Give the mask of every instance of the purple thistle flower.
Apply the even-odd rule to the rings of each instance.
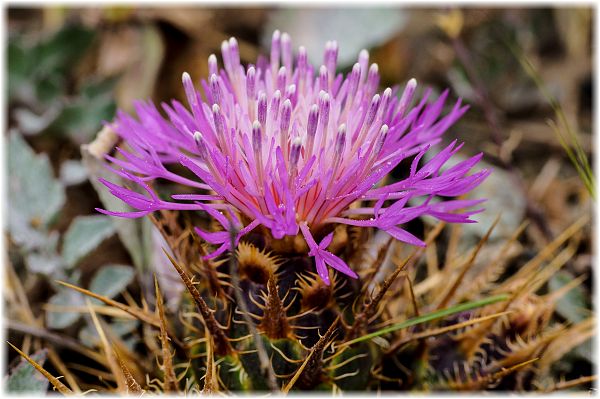
[[[429,103],[430,90],[411,109],[417,82],[411,79],[398,99],[398,89],[387,88],[381,95],[376,93],[379,83],[377,64],[368,67],[369,54],[363,50],[349,75],[336,74],[338,47],[335,41],[327,43],[322,67],[316,69],[308,63],[305,49],[300,46],[294,67],[290,36],[275,31],[273,38],[270,59],[262,58],[246,69],[241,65],[237,41],[233,38],[222,43],[223,69],[218,69],[216,56],[209,56],[209,78],[201,81],[204,97],[194,86],[188,73],[182,74],[189,110],[176,100],[162,106],[166,119],[152,103],[135,102],[138,119],[119,111],[112,126],[129,148],[116,148],[122,157],[106,157],[121,170],[112,169],[116,174],[142,187],[147,195],[103,181],[113,194],[137,210],[129,213],[98,211],[114,216],[139,217],[157,210],[200,210],[206,212],[222,225],[226,231],[216,232],[196,231],[206,242],[219,246],[208,258],[215,257],[231,249],[230,228],[236,228],[235,242],[261,224],[276,239],[302,234],[321,278],[329,285],[328,266],[356,279],[356,273],[341,259],[327,250],[334,234],[329,232],[318,244],[314,238],[333,230],[335,224],[379,228],[399,240],[413,245],[424,246],[424,242],[399,226],[423,215],[454,223],[474,222],[468,217],[482,210],[458,211],[473,206],[484,200],[449,200],[432,204],[431,198],[461,196],[480,184],[490,174],[486,169],[467,175],[481,158],[479,154],[443,171],[442,167],[461,147],[455,141],[420,166],[420,161],[431,146],[441,141],[441,135],[468,109],[459,100],[447,115],[441,114],[448,91]],[[162,178],[196,189],[198,194],[171,195],[172,201],[161,200],[145,182]],[[377,184],[402,161],[412,159],[408,177],[387,185]],[[166,165],[180,163],[197,177],[190,179],[171,172]],[[410,198],[418,201],[422,196],[421,205],[408,206]]]

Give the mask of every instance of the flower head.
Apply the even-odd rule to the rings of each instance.
[[[212,232],[195,229],[203,239],[219,247],[208,257],[216,257],[231,248],[230,230],[236,228],[235,244],[248,232],[259,226],[266,228],[276,240],[299,235],[304,238],[319,275],[325,282],[329,282],[328,266],[352,277],[357,276],[342,259],[327,250],[333,236],[333,225],[340,224],[378,228],[406,243],[423,246],[424,242],[400,226],[425,214],[449,222],[467,223],[476,211],[459,211],[477,204],[482,200],[450,200],[433,203],[432,198],[461,196],[475,187],[490,173],[486,169],[467,175],[481,158],[479,154],[442,171],[442,166],[462,147],[454,142],[422,164],[421,160],[431,146],[439,142],[441,135],[468,109],[458,101],[446,116],[441,113],[449,91],[429,102],[430,90],[412,107],[417,81],[410,80],[400,95],[398,88],[388,88],[378,94],[379,76],[377,64],[370,64],[367,50],[362,51],[348,76],[336,73],[338,45],[335,41],[326,43],[323,64],[317,69],[308,63],[306,50],[300,46],[294,63],[290,37],[277,31],[273,35],[270,59],[259,58],[256,65],[241,66],[237,40],[233,38],[222,43],[223,69],[219,68],[214,54],[208,58],[209,78],[201,81],[203,95],[194,86],[189,74],[182,75],[189,108],[176,101],[162,105],[165,118],[152,103],[136,102],[135,107],[138,119],[119,111],[113,126],[128,148],[117,148],[120,157],[106,156],[117,168],[114,172],[144,189],[147,195],[102,180],[113,194],[136,210],[127,214],[100,210],[109,215],[138,217],[160,209],[205,211],[224,226],[226,231]],[[172,196],[170,200],[162,200],[145,182],[163,178],[194,188],[198,193]],[[407,178],[382,186],[381,180],[405,159],[410,165]],[[178,163],[191,171],[195,178],[185,177],[166,168]],[[408,205],[411,198],[420,205]]]

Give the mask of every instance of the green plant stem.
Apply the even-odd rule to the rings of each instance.
[[[402,329],[441,318],[447,316],[469,310],[507,300],[510,296],[504,294],[494,296],[476,301],[468,302],[460,304],[444,309],[436,311],[404,321],[363,336],[344,343],[344,346],[364,341]]]

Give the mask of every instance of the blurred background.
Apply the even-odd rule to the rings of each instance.
[[[81,153],[81,145],[92,142],[105,121],[111,121],[117,109],[131,111],[133,99],[151,99],[158,102],[185,98],[181,81],[182,72],[188,71],[194,79],[208,77],[207,57],[214,52],[220,58],[220,42],[234,35],[239,41],[242,63],[254,62],[259,53],[267,53],[273,30],[290,32],[294,47],[305,45],[312,63],[319,65],[326,40],[338,40],[340,71],[350,70],[361,48],[368,49],[382,76],[382,88],[416,78],[422,87],[428,86],[438,93],[450,87],[450,98],[462,97],[472,108],[446,135],[446,140],[465,141],[462,157],[484,151],[485,161],[495,171],[473,196],[489,198],[479,224],[468,227],[473,242],[483,235],[499,212],[503,212],[493,238],[499,241],[512,233],[525,218],[531,222],[525,243],[533,254],[583,214],[592,212],[588,163],[592,157],[592,98],[593,80],[591,48],[594,22],[592,8],[476,8],[458,9],[368,8],[217,8],[159,7],[111,7],[78,9],[62,7],[34,8],[10,7],[7,12],[7,121],[8,223],[5,237],[8,251],[4,296],[7,339],[47,362],[47,368],[65,376],[55,348],[77,352],[81,345],[91,345],[98,339],[88,321],[82,315],[83,297],[58,285],[58,278],[113,298],[136,297],[146,284],[143,276],[160,246],[143,221],[117,222],[96,213],[94,207],[111,207],[106,193],[97,191],[101,167]],[[585,282],[562,300],[558,312],[567,321],[578,322],[591,312],[591,228],[587,229],[575,256],[550,282],[556,288],[585,273]],[[591,375],[591,345],[588,341],[555,365],[557,375]],[[112,326],[127,345],[136,346],[136,320]],[[45,391],[48,383],[33,373],[28,380]],[[7,353],[10,369],[19,365],[15,351]],[[42,339],[56,345],[40,352]],[[175,306],[178,287],[174,285],[170,305]],[[20,382],[12,380],[16,391]]]

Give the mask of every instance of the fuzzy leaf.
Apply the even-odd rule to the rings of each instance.
[[[49,328],[58,329],[66,328],[76,322],[82,314],[75,312],[68,312],[60,310],[55,311],[50,309],[46,311],[46,323]],[[70,290],[63,289],[49,299],[48,305],[61,306],[83,306],[84,302],[80,293]]]
[[[60,173],[60,179],[62,183],[66,186],[76,185],[85,182],[87,179],[87,174],[86,170],[82,164],[80,160],[66,160],[61,164]]]
[[[90,284],[90,291],[109,298],[113,298],[125,289],[132,281],[135,275],[134,269],[132,267],[121,265],[105,265],[96,273]],[[96,299],[92,299],[92,303],[102,304]]]
[[[80,216],[76,217],[65,234],[62,250],[62,254],[69,268],[75,266],[77,262],[93,250],[103,241],[115,233],[115,228],[110,218],[102,215],[93,215],[91,216]]]
[[[6,387],[7,393],[13,393],[35,395],[43,395],[47,392],[49,383],[47,379],[36,370],[27,360],[22,358],[17,365],[13,369],[7,379]],[[31,357],[34,361],[43,366],[44,363],[47,357],[47,351],[43,349],[31,355]]]
[[[37,227],[44,227],[48,225],[54,215],[61,209],[65,202],[65,194],[63,186],[54,178],[48,157],[44,154],[37,155],[19,134],[13,133],[9,137],[8,150],[8,162],[9,184],[8,188],[10,212],[9,213],[9,231],[13,239],[18,245],[22,245],[26,248],[32,248],[40,246],[46,239]]]
[[[46,323],[49,328],[59,329],[68,327],[77,321],[81,315],[81,313],[73,312],[68,312],[58,311],[58,312],[47,310],[46,313]],[[83,297],[77,292],[63,289],[53,296],[52,296],[48,302],[49,305],[62,306],[83,306]]]
[[[573,323],[578,323],[582,321],[587,317],[586,313],[586,309],[588,309],[586,298],[586,294],[584,290],[581,286],[577,286],[568,292],[557,302],[556,309],[557,312],[566,319]],[[552,277],[549,282],[549,288],[552,293],[571,281],[575,278],[569,273],[565,271],[561,271]]]
[[[90,141],[94,135],[101,127],[102,121],[111,120],[114,116],[116,109],[115,103],[110,95],[102,95],[89,99],[83,96],[77,98],[71,103],[65,106],[61,113],[48,129],[54,132],[67,134],[75,143],[82,144]]]

